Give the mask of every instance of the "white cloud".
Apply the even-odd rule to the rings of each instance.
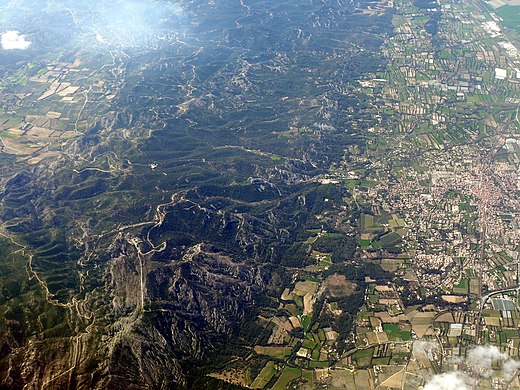
[[[468,352],[468,356],[466,360],[466,363],[470,369],[472,369],[475,373],[487,378],[491,377],[493,374],[493,368],[496,363],[502,363],[501,376],[509,381],[520,367],[520,362],[510,358],[506,353],[502,353],[496,346],[478,346]]]
[[[510,381],[520,368],[520,362],[512,359],[508,359],[504,364],[502,368],[502,376],[506,381]]]
[[[16,49],[25,50],[31,45],[30,41],[26,40],[25,36],[20,34],[19,32],[14,30],[10,30],[2,33],[0,39],[1,45],[4,50],[11,50]]]
[[[429,360],[434,360],[437,353],[440,353],[440,348],[438,343],[433,341],[418,340],[413,343],[413,351],[414,355],[422,355],[426,356]]]
[[[458,372],[449,372],[447,373],[439,374],[432,377],[424,386],[423,390],[470,390],[468,383],[469,382],[467,377],[465,374]]]
[[[503,361],[507,361],[510,357],[506,354],[500,352],[496,346],[478,346],[473,349],[469,351],[466,361],[468,367],[474,371],[482,376],[489,378],[493,374],[492,366],[494,362]]]

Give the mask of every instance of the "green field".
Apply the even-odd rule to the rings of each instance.
[[[303,307],[303,301],[302,297],[296,294],[293,294],[293,299],[297,306],[301,308]]]
[[[274,386],[273,385],[272,390],[284,390],[286,389],[288,384],[293,380],[301,377],[302,375],[302,370],[298,368],[290,367],[286,366],[283,370],[281,375],[278,379]]]
[[[383,324],[383,328],[386,333],[387,333],[389,337],[394,336],[398,336],[399,332],[399,326],[396,324]]]
[[[251,374],[251,370],[250,368],[246,368],[244,372],[244,381],[247,386],[248,386],[252,383]]]
[[[275,358],[282,359],[291,354],[292,349],[288,347],[273,347],[259,346],[255,346],[254,350],[257,354],[270,356]]]
[[[385,247],[389,247],[397,244],[401,242],[401,237],[397,234],[392,232],[390,233],[385,235],[381,237],[378,241]]]
[[[374,224],[374,217],[371,215],[365,214],[361,214],[360,220],[360,224],[361,230],[365,230],[368,228],[372,227]]]
[[[272,378],[275,374],[276,370],[274,362],[270,361],[269,360],[253,382],[250,387],[254,389],[263,389],[266,385]]]
[[[365,368],[370,366],[374,350],[374,348],[368,348],[368,349],[356,351],[352,356],[352,357],[355,362],[357,367],[360,368]]]
[[[311,350],[315,349],[318,345],[314,340],[307,339],[303,341],[302,346]]]
[[[331,363],[322,361],[311,361],[309,364],[310,367],[313,368],[325,368],[330,367]]]
[[[308,328],[310,324],[311,318],[311,316],[307,315],[301,317],[301,322],[302,326],[305,331],[308,331]]]
[[[403,341],[407,341],[411,339],[411,332],[409,331],[402,331],[400,334],[401,338]]]
[[[459,284],[453,286],[454,288],[467,289],[468,285],[468,279],[464,278],[462,278]]]
[[[411,339],[411,332],[409,331],[401,331],[398,324],[384,324],[383,327],[384,330],[387,334],[390,340],[394,341],[396,340],[400,340],[407,341]]]
[[[495,9],[496,14],[500,16],[503,20],[502,24],[508,27],[513,29],[518,32],[520,32],[520,6],[503,6],[496,10]]]
[[[369,247],[371,244],[371,240],[365,239],[361,239],[359,242],[361,247],[363,248],[365,247]]]
[[[388,356],[384,356],[386,357],[376,358],[372,359],[372,364],[373,366],[380,365],[388,365],[390,361],[390,357]]]
[[[315,378],[314,371],[312,370],[303,370],[302,376],[311,386],[314,384]]]
[[[468,279],[466,278],[462,278],[459,284],[453,286],[453,290],[452,290],[454,294],[467,294],[468,292]]]
[[[360,185],[362,187],[371,188],[376,187],[379,183],[375,181],[367,180],[361,180]]]

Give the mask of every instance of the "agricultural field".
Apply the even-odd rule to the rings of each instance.
[[[276,373],[275,363],[271,361],[268,361],[265,366],[255,379],[251,384],[249,387],[253,389],[262,389],[266,386]]]

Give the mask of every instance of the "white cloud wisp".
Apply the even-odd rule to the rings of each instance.
[[[13,49],[23,50],[27,49],[31,44],[31,42],[27,40],[25,36],[20,34],[19,32],[14,30],[10,30],[5,32],[1,34],[0,41],[3,50],[9,50],[15,50]]]
[[[496,346],[477,346],[469,352],[465,363],[477,374],[488,379],[494,374],[493,366],[499,364],[502,370],[498,370],[503,378],[509,381],[520,367],[520,362],[510,358],[506,353],[501,353]]]
[[[452,363],[463,366],[469,375],[461,371],[452,371],[436,375],[430,378],[424,386],[423,390],[469,390],[477,382],[482,378],[491,378],[503,382],[510,382],[520,369],[520,362],[512,358],[507,354],[502,352],[495,346],[484,346],[480,345],[468,350],[467,358],[458,358],[450,359]],[[423,342],[417,345],[417,350],[423,349],[426,355],[430,343]],[[416,348],[414,342],[414,349]]]
[[[464,373],[458,372],[448,372],[433,376],[424,386],[423,390],[470,390],[470,386],[468,383],[468,379]]]

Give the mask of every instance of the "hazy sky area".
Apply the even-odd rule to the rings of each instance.
[[[25,50],[29,48],[48,52],[51,47],[60,46],[72,40],[79,40],[85,45],[94,44],[118,47],[139,47],[148,46],[151,38],[161,31],[171,32],[182,24],[179,19],[182,15],[182,9],[177,3],[169,1],[135,0],[100,0],[95,2],[82,0],[73,1],[63,0],[47,1],[43,0],[37,1],[14,0],[5,3],[1,2],[0,17],[1,49],[6,50]]]

